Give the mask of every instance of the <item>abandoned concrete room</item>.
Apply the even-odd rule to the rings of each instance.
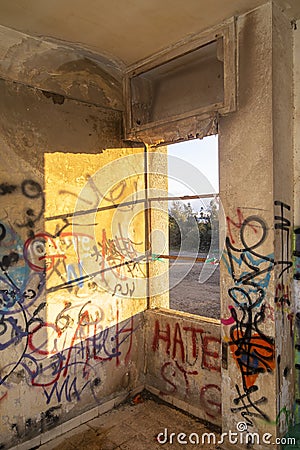
[[[156,450],[160,448],[247,449],[300,449],[300,0],[162,0],[85,0],[0,0],[0,213],[0,449]]]

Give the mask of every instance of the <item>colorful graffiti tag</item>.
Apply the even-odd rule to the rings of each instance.
[[[280,230],[281,234],[282,249],[280,258],[275,259],[274,254],[265,254],[263,250],[268,234],[268,228],[264,219],[256,215],[245,216],[240,208],[237,211],[237,220],[227,218],[228,232],[223,260],[235,285],[227,290],[231,302],[229,306],[230,316],[222,320],[223,324],[230,327],[228,344],[233,358],[239,370],[241,377],[241,384],[235,383],[237,395],[233,400],[234,405],[231,409],[232,412],[240,414],[249,426],[253,426],[253,418],[261,418],[270,422],[270,417],[264,412],[264,406],[268,401],[266,396],[259,394],[259,387],[256,382],[260,374],[273,374],[276,365],[274,336],[268,336],[264,331],[267,318],[274,320],[274,310],[270,316],[271,308],[267,300],[268,289],[272,274],[276,269],[276,285],[275,306],[284,312],[284,306],[289,304],[289,287],[284,275],[289,272],[291,265],[288,251],[290,222],[285,216],[284,212],[290,210],[289,206],[276,201],[275,208],[280,208],[280,213],[275,214],[275,230]],[[286,318],[290,320],[288,313]]]

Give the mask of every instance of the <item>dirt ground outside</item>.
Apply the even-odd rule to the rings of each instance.
[[[191,261],[181,260],[176,260],[176,263],[170,262],[170,308],[175,310],[182,311],[211,318],[220,319],[220,274],[219,263],[210,265],[205,268],[209,275],[207,279],[204,283],[199,283],[199,277],[200,273],[203,269],[204,264],[196,261],[188,272],[191,265]],[[206,255],[198,255],[202,257]]]

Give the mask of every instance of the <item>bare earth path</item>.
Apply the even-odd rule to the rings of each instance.
[[[175,270],[171,270],[170,275],[170,308],[177,310],[217,319],[220,319],[220,290],[219,269],[219,265],[213,266],[215,269],[212,275],[208,278],[206,282],[202,284],[199,283],[199,275],[204,263],[195,263],[189,273],[175,286],[174,286],[182,277],[189,266],[190,262],[184,261],[180,261],[176,263]]]

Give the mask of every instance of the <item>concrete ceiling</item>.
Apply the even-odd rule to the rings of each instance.
[[[266,0],[116,0],[0,0],[0,24],[13,29],[35,36],[63,41],[74,44],[99,54],[114,58],[128,66],[180,40],[189,35],[194,34],[219,23],[234,15],[241,14],[266,2]],[[300,0],[276,0],[291,19],[300,17]]]

